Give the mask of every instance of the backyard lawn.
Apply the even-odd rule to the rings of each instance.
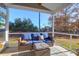
[[[55,44],[59,45],[69,50],[75,51],[78,47],[79,49],[79,39],[78,38],[76,39],[72,39],[72,40],[64,38],[65,37],[55,37]],[[18,45],[18,41],[16,40],[19,38],[14,37],[16,38],[10,38],[9,41],[9,46],[17,46]],[[71,46],[70,47],[70,45],[71,45]]]
[[[71,51],[76,53],[76,49],[78,49],[79,47],[79,38],[73,39],[72,40],[64,38],[65,37],[55,37],[55,44],[65,48],[69,50],[71,50]],[[18,46],[18,42],[17,39],[19,38],[15,37],[10,37],[9,40],[9,46],[12,47],[17,47]],[[70,45],[71,45],[71,46],[70,47]]]
[[[73,39],[72,40],[64,38],[65,37],[55,37],[55,44],[59,45],[69,50],[75,51],[78,47],[79,49],[79,38]],[[9,42],[9,46],[17,46],[18,44],[17,39],[19,39],[15,37],[11,38],[10,36]],[[70,47],[70,45],[71,45],[71,46]]]
[[[65,37],[56,37],[55,40],[55,44],[59,45],[69,50],[73,50],[71,51],[76,52],[76,48],[77,50],[79,47],[79,39],[78,38],[76,39],[72,39],[72,40],[64,38]],[[70,45],[71,45],[71,46],[70,47]]]
[[[18,46],[18,42],[17,39],[19,38],[15,37],[10,37],[9,40],[9,47],[17,47]]]

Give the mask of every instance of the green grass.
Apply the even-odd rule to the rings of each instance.
[[[68,39],[63,38],[65,37],[60,38],[59,37],[55,38],[55,44],[59,45],[69,50],[73,50],[74,52],[78,47],[79,49],[79,39],[72,39],[71,41]],[[17,42],[17,40],[19,38],[14,37],[15,38],[10,38],[9,41],[9,45],[11,46],[19,44]],[[71,49],[70,47],[71,44]]]
[[[9,41],[9,45],[10,47],[14,47],[15,45],[15,48],[18,44],[17,38],[18,39],[19,38],[15,37],[11,38],[10,36]]]
[[[77,50],[79,47],[79,39],[72,39],[70,42],[70,40],[63,37],[55,37],[55,44],[56,44],[60,46],[65,48],[74,52],[76,52],[76,48]],[[9,40],[9,46],[12,47],[19,45],[18,44],[17,38],[18,39],[17,37],[12,37],[14,38],[10,37]],[[71,44],[71,49],[70,47]]]
[[[55,38],[55,44],[59,45],[65,48],[74,52],[76,52],[76,48],[77,50],[79,47],[79,39],[71,39],[73,40],[66,39],[62,37],[63,38]],[[70,45],[71,45],[71,46],[70,47]]]

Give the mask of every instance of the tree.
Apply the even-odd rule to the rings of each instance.
[[[0,28],[4,27],[5,25],[4,19],[1,17],[0,18]]]
[[[54,16],[51,16],[47,19],[49,20],[49,24],[52,28],[53,17]]]
[[[9,29],[10,33],[12,30],[14,32],[15,31],[14,24],[15,23],[9,22],[9,27],[10,31]]]
[[[20,31],[22,28],[22,23],[21,18],[17,18],[15,19],[14,28],[15,31]]]
[[[38,28],[35,26],[34,25],[31,21],[32,20],[24,18],[22,22],[21,18],[16,18],[14,23],[10,22],[8,23],[10,24],[9,28],[11,32],[29,32],[30,30],[30,32],[34,31],[38,31]]]

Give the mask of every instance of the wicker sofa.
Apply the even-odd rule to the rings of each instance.
[[[24,40],[28,41],[25,43],[18,42],[18,51],[26,51],[26,50],[30,50],[30,52],[29,53],[31,53],[32,56],[45,56],[45,55],[47,56],[50,55],[50,50],[49,47],[43,49],[35,49],[35,47],[34,44],[43,42],[43,43],[48,44],[49,46],[53,46],[52,42],[46,38],[46,40],[43,41],[40,41],[35,39],[35,40],[31,40],[31,37],[30,36],[31,36],[31,34],[28,34],[24,36],[29,36],[24,38]],[[35,33],[32,33],[35,34]],[[30,35],[30,36],[29,35]],[[28,38],[29,37],[29,38]],[[23,38],[22,38],[23,39]],[[28,39],[28,40],[27,39]]]

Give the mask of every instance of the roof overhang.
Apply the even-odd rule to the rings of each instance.
[[[55,13],[56,12],[60,11],[68,6],[71,6],[73,4],[69,3],[44,3],[41,5],[49,9]]]
[[[20,9],[29,10],[41,12],[50,13],[52,14],[61,10],[65,8],[71,4],[69,3],[6,3],[5,5],[10,8],[15,8]]]
[[[26,10],[30,10],[40,12],[51,13],[52,14],[53,13],[50,9],[46,8],[41,5],[37,3],[5,3],[5,5],[9,8],[13,8]]]

